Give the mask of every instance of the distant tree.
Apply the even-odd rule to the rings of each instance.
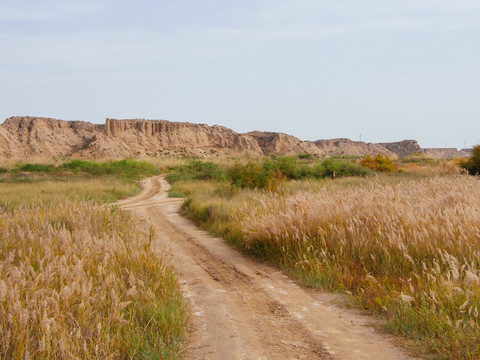
[[[472,151],[472,155],[469,159],[465,161],[460,164],[461,167],[467,170],[467,172],[471,175],[480,175],[480,145],[478,145],[474,147]]]

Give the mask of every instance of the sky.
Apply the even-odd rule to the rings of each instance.
[[[284,132],[306,140],[345,138],[370,142],[386,142],[414,139],[423,147],[467,147],[480,143],[480,0],[135,0],[0,0],[0,122],[11,116],[39,116],[104,123],[105,118],[141,118],[223,125],[239,132],[258,130]]]

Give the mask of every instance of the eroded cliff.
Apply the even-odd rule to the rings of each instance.
[[[106,119],[104,126],[81,121],[68,121],[35,117],[10,117],[0,127],[0,158],[17,160],[21,160],[41,157],[46,158],[70,157],[91,158],[114,158],[157,156],[173,152],[178,154],[207,156],[214,154],[248,154],[260,156],[308,153],[321,157],[336,155],[375,155],[379,153],[391,156],[404,156],[421,149],[413,139],[402,142],[378,144],[354,141],[347,139],[338,139],[311,141],[303,141],[291,135],[281,133],[256,131],[242,134],[222,126],[158,120],[130,119],[126,120]],[[447,154],[438,150],[429,154]],[[456,156],[452,151],[448,151],[448,155]]]

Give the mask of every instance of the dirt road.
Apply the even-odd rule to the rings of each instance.
[[[338,298],[333,295],[301,288],[277,269],[261,264],[244,256],[227,245],[220,239],[211,237],[178,214],[183,199],[171,199],[167,197],[168,184],[161,176],[144,180],[141,193],[135,197],[123,200],[118,203],[121,208],[131,210],[147,227],[154,226],[157,244],[168,250],[171,263],[178,274],[192,315],[190,321],[189,344],[181,354],[186,359],[403,359],[412,359],[392,344],[391,339],[368,326],[372,320],[355,310],[349,310],[338,304]]]

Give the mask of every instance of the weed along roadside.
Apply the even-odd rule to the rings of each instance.
[[[105,204],[139,192],[134,180],[159,172],[149,164],[130,160],[106,163],[75,161],[57,166],[38,166],[34,164],[21,164],[4,169],[0,186],[0,342],[0,358],[5,359],[65,359],[69,358],[90,359],[167,359],[176,358],[184,332],[185,314],[182,297],[175,275],[165,261],[165,255],[150,244],[148,236],[128,214]]]
[[[237,249],[276,266],[306,286],[347,294],[354,303],[382,321],[382,328],[397,336],[403,344],[417,353],[441,359],[476,359],[480,357],[479,307],[480,265],[478,235],[480,231],[479,178],[462,174],[457,161],[431,160],[413,154],[394,163],[384,157],[340,160],[351,162],[355,167],[361,161],[364,168],[377,169],[376,175],[362,173],[344,177],[326,173],[318,177],[314,176],[315,163],[302,164],[301,160],[291,157],[286,160],[276,158],[222,165],[196,163],[179,167],[166,178],[172,183],[171,195],[186,195],[183,214],[214,235],[221,236]]]

